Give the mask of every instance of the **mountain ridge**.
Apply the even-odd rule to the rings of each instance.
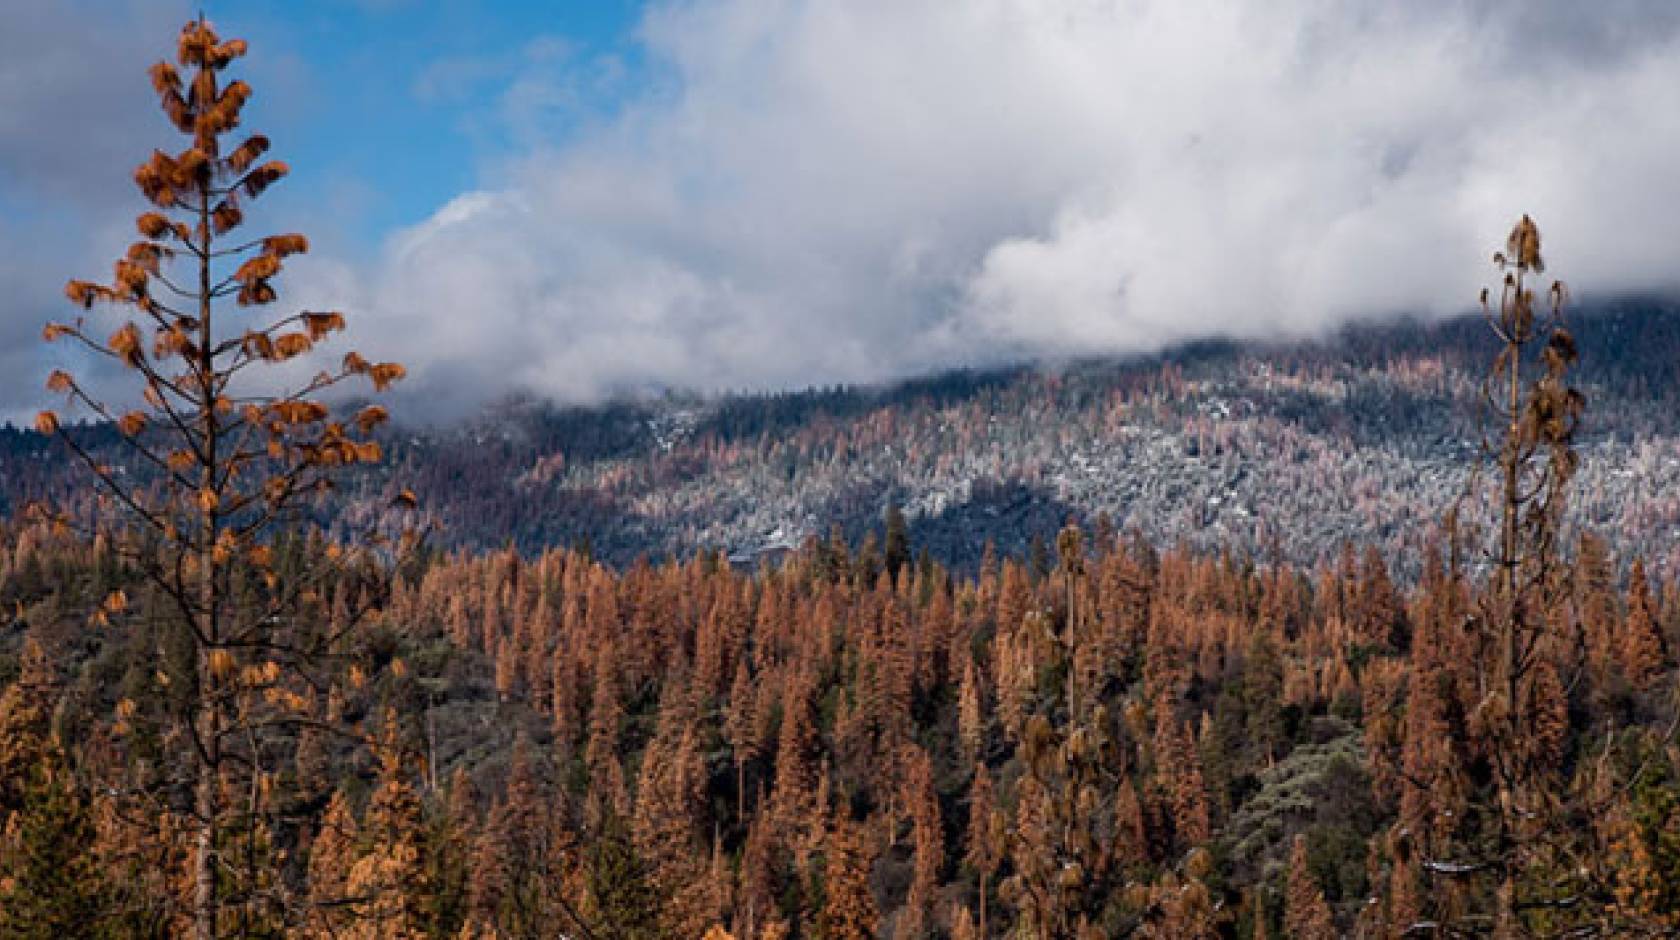
[[[1332,559],[1343,543],[1376,544],[1406,574],[1481,451],[1474,378],[1492,351],[1491,338],[1478,317],[1356,324],[1314,341],[1252,343],[1206,339],[1155,355],[962,369],[890,384],[713,397],[674,393],[586,407],[562,407],[531,398],[509,398],[454,426],[394,429],[385,439],[390,461],[351,479],[335,503],[318,508],[324,519],[364,518],[399,480],[416,491],[453,548],[587,546],[615,564],[716,550],[746,564],[835,531],[854,542],[876,532],[889,505],[906,512],[912,543],[959,569],[973,569],[986,545],[1020,558],[1070,518],[1138,531],[1153,541],[1316,563]],[[1676,570],[1680,555],[1680,478],[1680,317],[1671,298],[1633,297],[1597,305],[1575,316],[1589,406],[1574,523],[1589,528],[1619,526],[1657,571]],[[0,431],[5,509],[30,499],[74,492],[31,431]]]

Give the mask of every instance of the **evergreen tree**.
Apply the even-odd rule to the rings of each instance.
[[[896,580],[910,561],[911,555],[907,521],[900,506],[895,502],[888,505],[885,514],[885,527],[883,553],[886,572],[891,579]]]
[[[356,916],[346,936],[352,938],[406,940],[426,937],[426,902],[435,888],[427,881],[420,799],[406,779],[403,751],[397,740],[397,721],[394,711],[388,711],[377,755],[380,766],[379,783],[372,796],[361,829],[363,845],[359,858],[351,865],[345,885],[346,896],[354,902]]]
[[[1298,836],[1294,840],[1290,856],[1284,920],[1287,935],[1294,940],[1336,940],[1337,936],[1331,912],[1320,888],[1309,869],[1305,836]]]
[[[992,782],[986,767],[982,764],[976,769],[968,800],[968,825],[964,860],[979,876],[977,896],[979,916],[977,928],[979,938],[988,936],[988,898],[991,878],[996,872],[1004,854],[1007,822],[996,806]]]
[[[868,850],[863,831],[841,812],[836,817],[830,831],[824,869],[824,900],[819,925],[821,940],[871,940],[878,935],[879,914],[869,883],[872,856]]]
[[[898,935],[907,938],[918,937],[926,931],[944,862],[944,828],[937,794],[934,787],[932,762],[927,753],[918,747],[914,746],[908,765],[905,800],[911,814],[913,834],[913,875]]]
[[[609,813],[603,820],[590,845],[587,864],[588,920],[590,934],[600,940],[652,940],[666,936],[661,929],[662,899],[655,885],[649,868],[639,855],[627,829],[619,818]]]
[[[25,774],[21,803],[0,830],[0,936],[22,940],[53,940],[70,937],[115,937],[116,924],[110,919],[112,896],[102,857],[90,849],[96,845],[96,833],[86,801],[68,775],[54,745],[48,744]]]
[[[472,848],[477,829],[477,811],[473,784],[464,767],[457,767],[447,788],[447,801],[440,806],[434,804],[426,822],[422,861],[425,867],[423,879],[430,889],[421,899],[426,923],[435,936],[454,936],[467,922],[470,909],[470,883],[473,858]]]
[[[50,709],[55,698],[56,678],[44,650],[33,636],[26,636],[23,646],[18,679],[0,693],[0,827],[4,825],[10,814],[22,809],[30,795],[33,773],[42,763],[48,751]]]

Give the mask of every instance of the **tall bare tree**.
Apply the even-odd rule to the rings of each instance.
[[[101,396],[113,384],[54,371],[47,387],[118,431],[119,442],[101,444],[90,429],[63,423],[53,411],[40,413],[36,428],[63,441],[100,483],[97,506],[44,509],[56,523],[106,535],[147,577],[149,603],[160,605],[190,652],[190,667],[170,677],[172,706],[158,722],[171,751],[136,774],[126,795],[137,822],[190,831],[190,889],[181,892],[178,928],[202,940],[250,933],[292,916],[293,901],[279,875],[275,839],[288,813],[314,811],[286,806],[276,794],[277,775],[300,726],[328,724],[313,708],[316,668],[336,651],[361,611],[377,601],[392,543],[353,541],[348,549],[318,539],[302,565],[277,566],[274,536],[298,526],[304,512],[344,468],[381,458],[371,432],[388,418],[384,408],[368,404],[346,419],[335,417],[322,396],[353,376],[381,391],[405,375],[402,366],[347,353],[336,366],[310,375],[293,367],[346,322],[340,312],[308,311],[257,319],[278,298],[273,282],[288,258],[308,250],[303,234],[236,237],[251,203],[289,172],[285,163],[264,159],[270,141],[257,133],[232,141],[252,89],[242,80],[224,81],[224,71],[247,51],[244,40],[222,40],[203,17],[182,27],[175,63],[158,62],[149,75],[169,123],[187,139],[175,154],[156,149],[133,173],[150,208],[135,220],[140,236],[116,262],[110,284],[71,280],[65,292],[83,310],[105,305],[115,320],[109,334],[85,317],[45,327],[44,339],[73,342],[90,359],[111,363],[137,387],[131,400]],[[107,598],[94,620],[109,624],[129,610],[131,598],[119,591]],[[118,703],[119,727],[144,720],[132,700]],[[334,613],[323,593],[329,583],[353,604]],[[412,505],[405,490],[393,501]]]
[[[1452,577],[1469,577],[1468,565],[1486,573],[1463,624],[1469,658],[1455,719],[1456,762],[1444,771],[1460,782],[1447,789],[1462,794],[1457,806],[1438,808],[1443,836],[1427,847],[1425,867],[1437,881],[1437,917],[1448,936],[1529,937],[1580,901],[1583,842],[1570,832],[1581,809],[1579,786],[1561,773],[1569,731],[1566,690],[1558,669],[1566,662],[1569,607],[1569,570],[1560,542],[1567,495],[1579,461],[1572,445],[1586,402],[1567,377],[1578,356],[1564,318],[1565,286],[1553,280],[1542,305],[1533,283],[1545,273],[1538,228],[1526,215],[1512,228],[1506,248],[1492,258],[1503,279],[1496,300],[1484,289],[1482,303],[1488,326],[1499,343],[1482,388],[1489,427],[1487,474],[1479,470],[1450,519],[1454,542]],[[1429,789],[1439,780],[1410,780],[1409,785]],[[1414,690],[1438,677],[1415,675]]]

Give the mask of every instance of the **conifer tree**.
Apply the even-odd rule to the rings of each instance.
[[[1308,867],[1306,837],[1297,835],[1291,850],[1286,893],[1284,922],[1287,935],[1294,940],[1336,940],[1337,936],[1331,912],[1321,890]]]
[[[958,696],[958,735],[965,759],[971,764],[981,763],[985,734],[985,714],[977,667],[972,658],[968,656],[965,660]]]
[[[842,812],[837,814],[827,841],[827,855],[824,866],[824,902],[820,918],[822,940],[870,940],[878,934],[879,914],[869,884],[869,875],[873,860],[862,830]]]
[[[759,723],[756,706],[757,700],[745,659],[737,665],[732,683],[725,719],[725,730],[730,746],[736,773],[737,816],[743,820],[746,816],[746,766],[757,757],[762,745],[759,734]]]
[[[359,827],[345,794],[341,790],[333,792],[310,845],[307,866],[309,893],[312,910],[307,922],[310,936],[332,937],[342,933],[353,918],[347,899],[347,886],[360,838]]]
[[[469,889],[470,905],[477,922],[511,938],[544,938],[560,924],[587,930],[583,916],[568,894],[570,877],[582,861],[567,823],[565,805],[550,795],[540,778],[526,738],[521,734],[515,740],[504,796],[490,812],[479,836]]]
[[[1630,570],[1626,605],[1627,613],[1623,630],[1620,650],[1623,668],[1630,682],[1638,689],[1648,689],[1662,673],[1665,659],[1662,638],[1653,610],[1653,603],[1643,561],[1635,558]]]
[[[748,824],[740,865],[740,891],[736,907],[735,932],[746,938],[760,937],[760,930],[775,920],[777,891],[775,861],[779,848],[775,843],[774,828],[765,813],[756,813]],[[762,797],[757,804],[764,805]]]
[[[1019,931],[1040,938],[1089,934],[1114,887],[1112,862],[1116,831],[1118,750],[1107,707],[1088,703],[1074,676],[1080,647],[1091,640],[1083,612],[1087,578],[1082,539],[1077,528],[1069,525],[1058,538],[1058,584],[1064,603],[1060,625],[1043,610],[1024,616],[1011,644],[1015,649],[998,654],[1016,676],[1023,706],[1032,706],[1023,723],[1017,755],[1024,769],[1015,791],[1015,814],[1008,854],[1015,871],[999,885],[999,897],[1020,911]],[[1062,677],[1061,695],[1037,695],[1036,682],[1020,680],[1037,674]],[[1000,700],[1006,678],[1000,676]]]
[[[350,867],[344,892],[356,907],[356,918],[344,936],[351,938],[407,940],[425,937],[425,902],[433,890],[426,877],[420,798],[408,781],[404,752],[398,740],[396,713],[388,709],[376,754],[380,768],[378,785],[371,798],[361,827],[364,844],[360,856]]]
[[[1454,556],[1449,579],[1485,572],[1459,622],[1446,624],[1432,637],[1420,632],[1414,653],[1413,694],[1408,734],[1402,817],[1415,817],[1426,806],[1434,824],[1420,831],[1421,868],[1435,880],[1431,913],[1447,932],[1475,931],[1506,940],[1542,931],[1558,932],[1592,919],[1583,900],[1604,891],[1595,832],[1580,820],[1603,818],[1611,809],[1600,797],[1616,790],[1607,759],[1580,760],[1574,780],[1566,779],[1569,728],[1564,669],[1573,667],[1573,637],[1584,637],[1595,674],[1619,659],[1607,573],[1598,540],[1584,536],[1574,579],[1561,553],[1562,519],[1577,466],[1574,439],[1586,402],[1568,379],[1577,358],[1575,342],[1563,320],[1566,288],[1554,280],[1543,312],[1533,284],[1545,271],[1538,228],[1524,215],[1493,260],[1504,279],[1495,304],[1484,290],[1483,309],[1499,347],[1484,384],[1484,406],[1496,423],[1489,477],[1478,475],[1447,521]],[[1572,609],[1583,611],[1579,631],[1567,619]],[[1436,673],[1422,670],[1429,655],[1439,663]],[[1580,586],[1571,604],[1571,580]]]
[[[783,714],[778,736],[772,810],[781,840],[790,846],[803,842],[813,826],[812,815],[822,809],[815,801],[816,770],[813,765],[813,749],[815,742],[808,679],[795,675],[787,678]]]
[[[96,846],[96,831],[88,797],[71,775],[60,744],[47,725],[55,683],[39,643],[27,638],[20,677],[0,697],[0,766],[8,770],[0,780],[6,802],[0,804],[0,936],[31,940],[70,936],[111,937],[117,925],[111,920],[112,890]]]
[[[263,852],[279,810],[265,795],[279,748],[264,744],[308,721],[293,676],[314,664],[342,638],[302,611],[326,571],[372,573],[363,554],[318,559],[312,577],[279,579],[266,538],[278,527],[294,525],[303,502],[328,489],[341,468],[380,459],[380,445],[370,435],[388,416],[377,404],[337,420],[320,397],[349,378],[363,377],[380,391],[404,375],[397,363],[372,363],[354,352],[289,391],[272,391],[285,368],[263,379],[261,367],[301,360],[320,342],[346,326],[341,313],[307,311],[253,324],[249,317],[278,299],[274,282],[287,259],[308,249],[304,235],[233,238],[254,201],[289,171],[283,162],[263,159],[270,141],[259,133],[232,141],[252,89],[242,80],[223,82],[223,72],[247,51],[244,40],[223,40],[202,17],[181,29],[175,63],[160,62],[151,69],[151,83],[171,124],[188,139],[177,154],[155,150],[133,177],[152,209],[136,218],[140,236],[116,263],[111,284],[72,280],[65,292],[84,311],[103,304],[115,312],[112,332],[83,317],[45,327],[45,340],[65,340],[135,381],[135,401],[101,400],[91,382],[59,369],[46,386],[118,431],[120,447],[100,447],[48,410],[39,413],[37,430],[58,437],[92,474],[108,511],[43,510],[55,523],[100,536],[138,568],[178,617],[178,629],[193,650],[188,707],[172,716],[171,738],[184,744],[167,764],[176,772],[136,788],[146,804],[129,815],[155,821],[184,815],[193,827],[192,892],[183,914],[197,940],[249,928],[252,905],[275,905],[280,896],[248,878],[223,877]],[[128,609],[128,596],[115,590],[92,616],[96,623],[112,622]]]
[[[1411,851],[1412,840],[1408,838],[1394,840],[1394,859],[1389,875],[1387,890],[1387,919],[1390,937],[1403,937],[1412,932],[1414,926],[1422,921],[1416,867]]]
[[[451,937],[468,921],[473,847],[477,829],[476,791],[465,767],[457,766],[447,787],[447,799],[442,806],[433,805],[427,822],[422,860],[426,869],[423,879],[430,889],[422,899],[426,922],[434,933]]]
[[[994,791],[989,772],[983,764],[976,769],[969,795],[969,812],[965,861],[979,876],[978,893],[978,937],[988,937],[987,925],[989,882],[1001,863],[1005,846],[1007,822],[996,807]]]
[[[586,910],[589,935],[600,940],[652,940],[665,936],[661,927],[662,902],[647,865],[637,852],[634,842],[622,820],[609,812],[593,835],[587,861],[588,906]]]
[[[42,762],[48,747],[50,709],[55,696],[57,681],[44,649],[33,636],[26,636],[23,644],[19,677],[0,694],[0,827],[4,826],[9,815],[23,807],[32,779],[31,774]]]
[[[921,748],[912,745],[912,753],[908,763],[905,800],[912,818],[914,855],[912,880],[904,914],[904,925],[899,933],[906,937],[918,937],[925,931],[944,861],[944,829],[937,794],[934,786],[932,760]]]
[[[671,936],[692,936],[701,933],[716,915],[708,895],[711,886],[702,859],[696,854],[704,769],[694,744],[692,729],[682,717],[668,722],[664,740],[656,739],[644,753],[632,829],[637,852],[647,865],[651,880],[663,901],[662,929]],[[662,719],[670,719],[678,710],[673,705],[662,710]]]
[[[884,563],[887,575],[896,580],[911,558],[911,547],[909,542],[907,521],[901,507],[895,502],[887,507],[884,518]]]
[[[1182,864],[1175,869],[1164,872],[1153,884],[1133,884],[1126,892],[1128,905],[1142,912],[1132,936],[1154,940],[1213,940],[1220,935],[1220,928],[1228,923],[1230,913],[1217,903],[1205,880],[1211,869],[1211,859],[1204,849],[1193,849],[1185,856]]]
[[[27,772],[23,803],[0,832],[0,936],[22,940],[115,936],[109,910],[112,895],[100,857],[88,849],[95,844],[95,831],[85,797],[69,778],[61,758],[49,752]]]

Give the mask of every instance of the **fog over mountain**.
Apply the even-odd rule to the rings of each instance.
[[[1135,351],[1202,334],[1296,334],[1359,316],[1464,310],[1486,273],[1479,262],[1517,211],[1534,211],[1578,291],[1657,286],[1673,281],[1680,178],[1665,170],[1680,147],[1680,58],[1672,8],[1614,3],[1589,16],[1578,3],[1393,5],[1285,2],[1234,10],[1230,3],[807,3],[730,0],[655,8],[642,26],[647,52],[667,73],[658,88],[575,141],[510,157],[501,185],[461,195],[423,224],[392,239],[375,277],[346,268],[336,292],[427,381],[470,374],[479,388],[514,383],[565,400],[588,399],[624,385],[767,386],[870,379],[1017,355]]]
[[[408,362],[415,380],[406,393],[457,413],[515,388],[573,403],[646,388],[769,388],[870,380],[1028,357],[1147,351],[1195,336],[1275,337],[1316,333],[1327,325],[1403,312],[1434,315],[1465,310],[1488,274],[1483,258],[1520,211],[1537,216],[1557,268],[1583,297],[1673,286],[1680,178],[1670,170],[1680,139],[1680,9],[1663,2],[1228,3],[1211,0],[1018,2],[719,0],[649,5],[635,30],[641,80],[614,101],[552,134],[526,102],[583,97],[623,63],[580,62],[556,75],[549,56],[517,55],[484,104],[506,134],[473,187],[375,248],[318,252],[286,279],[296,302],[348,310],[356,344]],[[64,265],[29,262],[78,232],[0,262],[9,376],[42,371],[32,344]],[[13,190],[56,179],[56,150],[8,146],[0,158]],[[132,198],[101,195],[85,212],[96,231],[114,232]],[[25,31],[0,40],[14,77],[42,62]],[[20,410],[39,398],[34,382],[6,382],[0,404]],[[286,209],[304,230],[334,224],[323,206]],[[433,69],[412,93],[436,96],[452,72]],[[8,109],[17,121],[61,121],[50,108]],[[127,40],[92,35],[88,48]],[[64,5],[33,1],[44,17]]]

